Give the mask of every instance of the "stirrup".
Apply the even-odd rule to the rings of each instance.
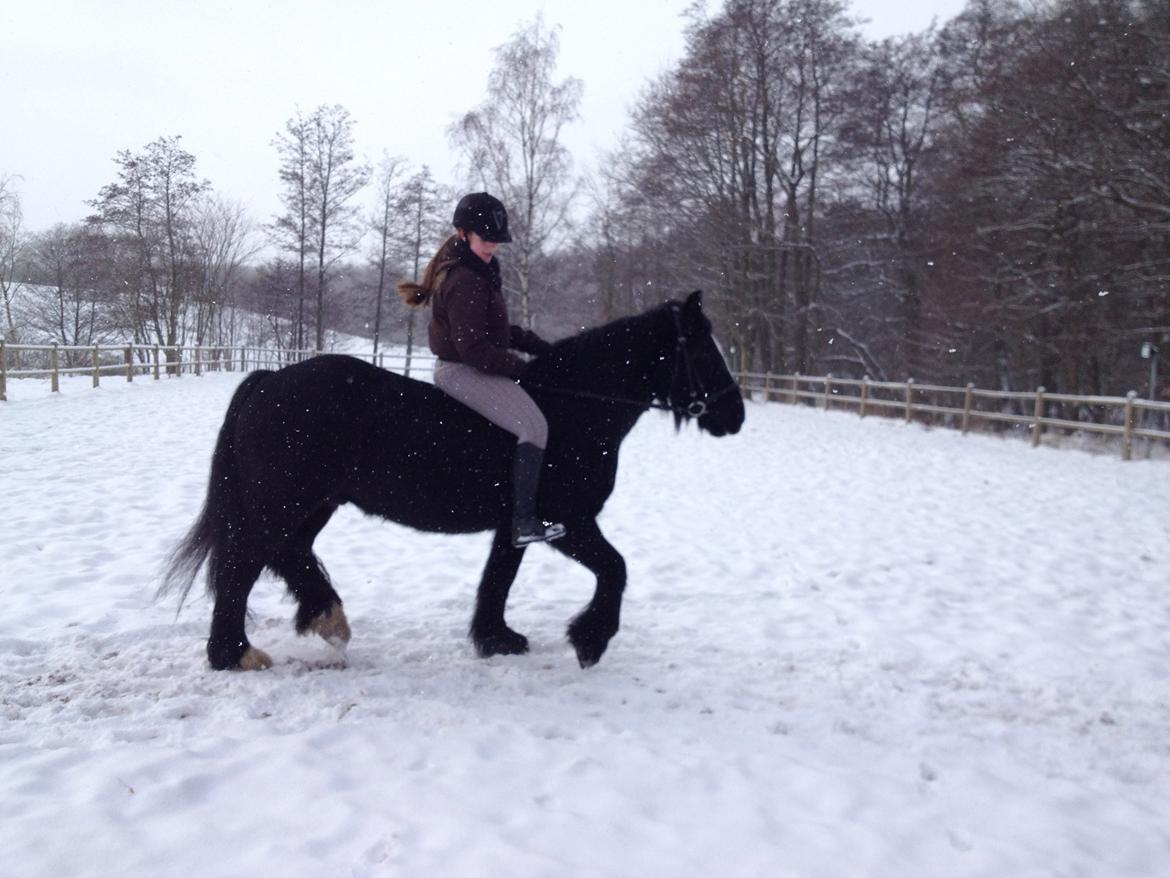
[[[563,524],[534,520],[514,525],[512,529],[512,545],[517,548],[534,543],[555,540],[565,535],[566,529]]]

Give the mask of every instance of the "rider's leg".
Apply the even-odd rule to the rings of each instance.
[[[518,442],[515,451],[513,469],[513,512],[512,545],[518,547],[534,542],[557,539],[565,534],[565,528],[561,523],[545,522],[536,515],[536,500],[545,449],[529,442]]]
[[[536,516],[536,500],[548,431],[547,422],[532,398],[513,380],[503,376],[488,374],[465,364],[440,361],[435,370],[435,385],[518,438],[513,465],[513,524],[512,543],[517,546],[558,537],[565,533],[563,525],[543,522]]]

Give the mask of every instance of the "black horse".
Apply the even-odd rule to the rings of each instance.
[[[435,388],[347,356],[326,355],[275,371],[255,371],[244,379],[231,400],[213,453],[208,492],[201,514],[172,556],[163,590],[178,588],[184,598],[205,560],[214,606],[207,650],[212,668],[262,668],[272,664],[268,655],[250,645],[245,633],[246,603],[254,583],[265,566],[285,580],[298,603],[295,627],[343,647],[351,635],[339,598],[311,546],[339,505],[347,503],[415,529],[456,534],[495,529],[495,539],[479,586],[470,635],[480,656],[526,653],[528,640],[505,624],[505,602],[525,550],[510,545],[510,471],[514,438]],[[542,517],[567,523],[567,536],[549,545],[584,565],[598,577],[594,598],[570,624],[567,633],[583,668],[597,663],[617,629],[627,568],[622,557],[601,533],[595,520],[614,487],[620,444],[639,418],[652,405],[674,411],[677,426],[690,417],[713,436],[738,432],[745,415],[742,397],[717,348],[697,291],[684,302],[672,302],[559,342],[532,363],[523,382],[547,417],[551,429],[537,507]]]

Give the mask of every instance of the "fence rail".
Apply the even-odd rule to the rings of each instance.
[[[916,383],[913,379],[902,382],[884,382],[826,376],[741,372],[735,376],[743,391],[764,394],[767,400],[793,403],[805,402],[825,408],[856,409],[862,418],[872,413],[893,414],[909,421],[930,415],[966,433],[977,423],[1023,425],[1030,429],[1033,446],[1038,445],[1046,428],[1121,437],[1121,453],[1124,460],[1132,459],[1134,439],[1170,442],[1170,403],[1141,399],[1132,391],[1124,397],[1085,396],[1047,392],[1043,387],[1031,392],[981,389],[971,384],[959,387]],[[987,408],[987,401],[998,404],[999,408]],[[1075,419],[1076,414],[1094,416]]]
[[[739,371],[735,376],[743,392],[764,394],[767,400],[856,409],[862,418],[872,413],[896,415],[910,421],[931,416],[966,433],[977,423],[1027,425],[1034,445],[1038,445],[1046,428],[1121,437],[1122,459],[1132,459],[1134,439],[1170,442],[1170,403],[1141,399],[1132,391],[1124,397],[1095,396],[1049,393],[1042,387],[1034,391],[1010,391],[916,383],[913,379],[899,382]],[[11,344],[0,340],[0,402],[7,400],[8,378],[49,377],[51,392],[59,392],[61,375],[91,375],[93,388],[99,387],[102,376],[112,374],[131,383],[137,374],[159,380],[163,375],[180,377],[185,373],[199,375],[206,371],[245,371],[258,368],[277,368],[328,352],[240,346],[172,346],[133,344],[80,346]],[[412,370],[430,371],[434,356],[391,352],[355,355],[385,369],[387,361],[409,377]],[[988,401],[1000,407],[987,408]]]
[[[49,378],[51,392],[60,392],[60,376],[91,375],[93,388],[99,387],[102,377],[113,374],[131,383],[136,376],[152,376],[155,381],[163,376],[180,377],[185,373],[199,375],[206,371],[246,371],[259,368],[277,368],[328,352],[312,350],[294,350],[241,346],[177,346],[135,344],[79,346],[10,344],[0,340],[0,402],[7,401],[7,383],[10,378]],[[434,356],[392,352],[353,355],[385,368],[388,361],[409,377],[412,370],[428,371],[434,362]]]

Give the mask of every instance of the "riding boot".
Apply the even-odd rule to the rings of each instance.
[[[544,450],[531,443],[518,443],[515,450],[513,473],[513,511],[512,544],[516,548],[530,543],[557,539],[565,534],[566,530],[562,524],[542,521],[536,516],[536,500],[544,454]]]

